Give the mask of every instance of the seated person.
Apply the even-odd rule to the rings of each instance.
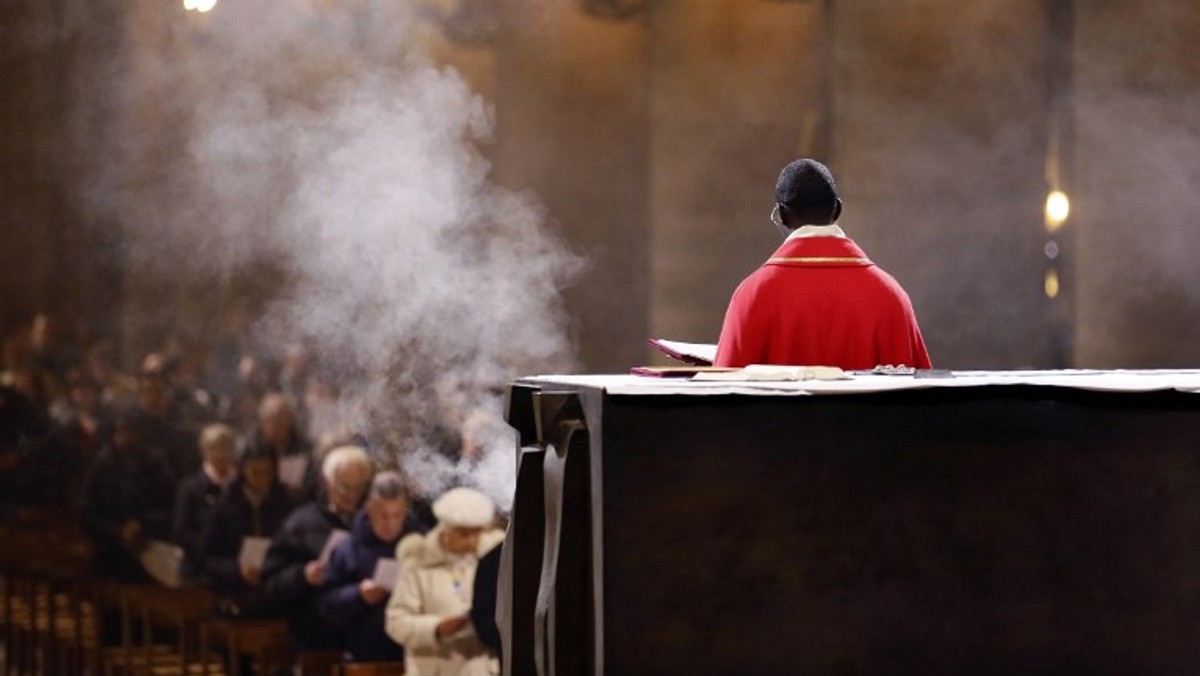
[[[410,513],[408,496],[401,475],[391,471],[378,473],[372,482],[365,506],[355,518],[350,537],[339,545],[330,556],[324,589],[318,601],[318,609],[324,617],[342,628],[345,638],[347,662],[403,662],[404,649],[383,631],[386,605],[395,576],[381,584],[373,580],[380,559],[393,559],[400,537],[422,531],[414,515]]]
[[[165,538],[168,534],[173,496],[170,474],[157,455],[142,442],[134,411],[126,409],[117,414],[110,439],[85,477],[81,510],[83,528],[95,544],[97,574],[103,578],[127,582],[143,582],[149,580],[138,558],[150,538]]]
[[[312,460],[313,452],[312,445],[298,427],[294,407],[284,394],[277,392],[272,392],[263,396],[257,411],[257,425],[249,432],[247,445],[251,448],[268,449],[275,453],[280,462],[281,476],[286,488],[298,504],[314,499],[317,493],[319,480]],[[289,466],[299,467],[298,471],[292,471]]]
[[[262,563],[244,559],[243,552],[246,538],[270,538],[278,531],[291,511],[291,504],[287,493],[277,479],[276,456],[269,451],[251,449],[244,454],[239,465],[238,477],[214,508],[201,542],[200,554],[204,575],[220,600],[219,611],[229,616],[261,615],[267,611],[261,582]]]
[[[354,446],[342,446],[329,451],[322,463],[322,489],[320,497],[295,509],[275,537],[268,554],[264,570],[264,585],[268,598],[274,607],[287,614],[296,649],[307,651],[344,650],[341,632],[321,616],[316,605],[317,593],[324,584],[328,563],[319,559],[334,529],[349,532],[353,516],[360,506],[370,483],[374,469],[372,461],[362,448]]]
[[[237,476],[236,438],[232,428],[220,423],[206,426],[201,432],[199,441],[202,457],[202,464],[199,470],[184,479],[177,491],[173,517],[172,540],[184,550],[182,570],[184,581],[199,582],[203,579],[200,557],[201,538],[213,509]]]
[[[495,674],[498,667],[494,656],[476,635],[469,617],[474,579],[479,556],[495,547],[503,538],[503,532],[495,527],[495,508],[491,500],[476,490],[460,487],[448,491],[434,502],[433,511],[437,521],[436,527],[426,535],[409,535],[396,548],[401,570],[386,612],[386,633],[405,647],[409,662],[419,674]]]
[[[174,397],[174,393],[161,372],[143,371],[138,376],[136,424],[145,443],[161,454],[162,461],[170,473],[173,482],[172,495],[176,483],[194,471],[200,460],[195,441],[195,432],[186,430],[183,426]]]
[[[78,495],[86,468],[93,463],[101,450],[111,426],[111,411],[101,400],[98,384],[77,367],[67,370],[63,383],[66,393],[52,404],[49,412],[53,424],[36,457],[35,473],[32,479],[38,487],[53,487],[55,500],[60,494]]]
[[[84,478],[80,512],[82,528],[94,544],[94,567],[98,579],[129,583],[149,583],[150,579],[142,565],[140,558],[150,539],[166,537],[169,526],[172,498],[171,479],[159,456],[143,443],[132,410],[124,409],[116,414],[109,439]],[[120,642],[122,625],[120,613],[110,607],[100,614],[100,643],[110,647]]]

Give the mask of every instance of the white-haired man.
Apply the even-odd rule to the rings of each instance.
[[[269,600],[276,610],[287,615],[297,647],[301,650],[339,650],[343,648],[342,632],[324,620],[317,609],[317,593],[325,581],[327,562],[320,558],[334,530],[350,532],[354,515],[361,505],[374,473],[374,464],[363,448],[355,446],[340,446],[330,451],[322,462],[322,491],[316,499],[294,510],[275,537],[268,552],[263,571],[264,588]]]

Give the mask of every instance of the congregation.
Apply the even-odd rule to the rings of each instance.
[[[402,664],[407,673],[494,674],[498,647],[489,618],[472,622],[472,597],[478,584],[494,589],[495,580],[475,580],[477,560],[497,548],[503,537],[503,517],[489,498],[473,488],[457,487],[432,495],[401,472],[393,456],[377,448],[358,430],[340,428],[333,412],[339,395],[335,375],[320,369],[316,357],[299,345],[265,346],[250,341],[247,333],[227,332],[202,351],[173,333],[137,359],[135,369],[120,369],[113,342],[101,339],[82,345],[65,338],[52,317],[40,313],[5,340],[0,385],[0,526],[15,527],[28,512],[42,510],[74,525],[90,545],[88,554],[94,578],[116,584],[205,590],[212,602],[206,612],[223,621],[271,619],[286,624],[289,661],[282,669],[292,674],[304,654],[338,654],[341,662]],[[120,608],[97,609],[98,645],[118,645],[123,639]],[[452,458],[470,452],[462,430],[440,423],[439,451]],[[255,669],[252,655],[233,655],[230,670]]]

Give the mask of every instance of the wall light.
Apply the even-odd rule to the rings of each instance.
[[[1062,227],[1069,215],[1070,209],[1070,204],[1069,199],[1063,191],[1059,190],[1053,190],[1047,197],[1045,207],[1045,222],[1047,228],[1051,233]]]
[[[1047,298],[1053,299],[1058,296],[1060,289],[1060,284],[1057,270],[1052,267],[1046,270],[1044,280],[1044,292]]]
[[[188,11],[196,11],[202,13],[210,12],[215,6],[218,0],[182,0],[184,9]]]

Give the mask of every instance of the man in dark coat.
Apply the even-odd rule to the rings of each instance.
[[[27,393],[16,388],[0,384],[0,523],[8,511],[36,497],[33,482],[33,460],[35,453],[50,429],[49,421]]]
[[[185,477],[193,473],[200,464],[200,456],[196,445],[194,432],[187,432],[182,425],[174,399],[174,395],[163,373],[144,371],[137,377],[137,412],[134,421],[144,442],[161,454],[163,464],[170,473],[173,489]]]
[[[240,463],[238,477],[215,507],[203,536],[201,547],[201,559],[205,576],[221,601],[220,611],[232,616],[266,615],[267,605],[262,589],[262,561],[249,561],[242,558],[242,549],[246,538],[271,538],[280,528],[291,511],[291,503],[287,493],[277,479],[277,462],[273,452],[261,450],[251,450],[244,454]]]
[[[97,572],[101,577],[123,581],[143,581],[148,579],[141,566],[139,555],[150,538],[165,539],[169,526],[173,496],[169,474],[158,458],[142,442],[132,413],[124,410],[115,420],[111,441],[92,466],[84,481],[82,516],[83,527],[95,544]]]
[[[184,550],[182,571],[184,579],[190,582],[201,582],[203,578],[200,552],[203,532],[217,503],[237,476],[236,437],[232,429],[225,424],[216,423],[207,426],[201,431],[199,443],[203,459],[201,468],[183,481],[177,492],[173,517],[172,540]]]
[[[402,476],[395,472],[382,472],[374,477],[365,507],[356,515],[350,537],[339,545],[330,557],[324,589],[318,600],[318,610],[327,619],[343,628],[348,662],[403,662],[404,648],[388,637],[384,629],[385,610],[396,575],[387,580],[375,580],[379,560],[394,560],[397,543],[407,534],[424,532],[414,515],[409,510],[409,502]]]
[[[342,650],[343,642],[340,630],[322,617],[317,606],[318,592],[326,580],[327,562],[322,555],[333,532],[338,529],[348,535],[353,517],[362,502],[373,475],[373,464],[364,450],[353,446],[343,446],[330,451],[322,463],[323,495],[293,511],[275,537],[268,552],[263,572],[263,584],[269,601],[274,608],[287,615],[296,649],[306,651]]]
[[[254,449],[270,449],[279,459],[281,480],[297,504],[316,499],[320,484],[319,473],[314,465],[312,444],[299,429],[293,404],[281,392],[271,392],[262,398],[257,415],[257,423],[248,436],[248,447]]]

